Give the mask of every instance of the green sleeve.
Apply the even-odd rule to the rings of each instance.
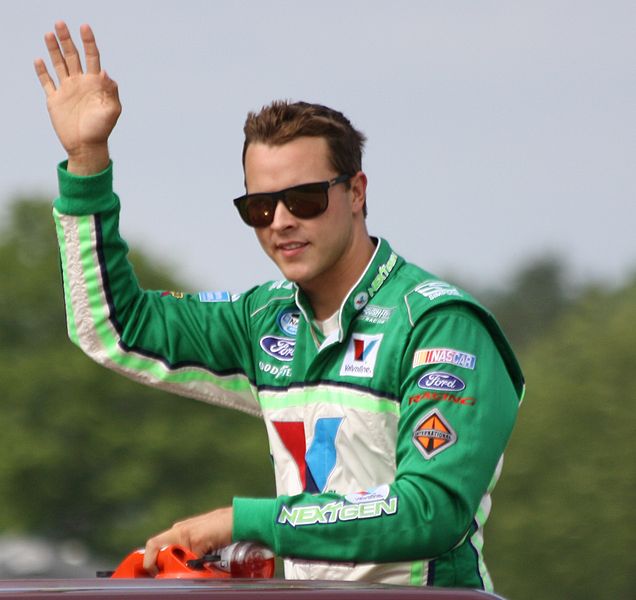
[[[119,200],[112,188],[112,164],[101,173],[87,177],[71,175],[62,163],[58,169],[60,195],[53,204],[61,256],[69,336],[94,360],[139,382],[156,386],[172,392],[256,414],[261,413],[255,395],[252,351],[249,342],[249,293],[233,299],[228,292],[220,301],[209,302],[196,295],[167,291],[142,290],[127,256],[129,249],[119,233]]]
[[[463,541],[479,511],[487,511],[487,497],[516,416],[518,398],[503,361],[488,331],[471,309],[458,304],[437,309],[425,315],[415,326],[401,360],[401,411],[398,426],[396,479],[383,489],[377,487],[374,502],[363,502],[360,498],[327,493],[312,495],[306,493],[263,500],[239,498],[234,499],[234,539],[255,539],[269,546],[279,555],[311,559],[362,562],[388,562],[440,556]],[[457,349],[474,358],[474,366],[468,358],[462,366],[447,364],[414,364],[417,351],[428,349]],[[458,391],[450,392],[428,390],[417,384],[425,377],[440,371],[455,378]]]

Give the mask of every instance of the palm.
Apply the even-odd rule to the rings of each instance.
[[[48,97],[47,104],[52,123],[59,138],[66,151],[70,154],[82,147],[105,143],[115,125],[121,110],[116,87],[112,81],[104,76],[87,73],[65,79],[56,91]]]

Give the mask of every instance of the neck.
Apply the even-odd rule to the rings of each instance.
[[[353,243],[329,272],[309,282],[303,283],[302,288],[310,302],[316,319],[324,320],[332,316],[340,307],[345,297],[360,277],[366,268],[375,250],[375,246],[371,239],[365,231],[364,235],[357,243]]]

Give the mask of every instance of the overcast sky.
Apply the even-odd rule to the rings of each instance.
[[[262,253],[252,231],[241,223],[230,200],[243,192],[240,159],[244,115],[278,97],[321,102],[343,111],[369,138],[363,166],[368,176],[369,232],[387,238],[401,255],[427,269],[481,285],[499,286],[522,264],[550,252],[563,256],[578,279],[593,278],[615,283],[636,272],[636,3],[632,0],[370,1],[152,1],[24,0],[0,4],[2,28],[0,118],[0,207],[18,193],[56,194],[55,164],[65,157],[48,121],[44,97],[33,71],[32,60],[45,54],[42,38],[57,18],[66,20],[77,38],[80,23],[93,25],[106,71],[118,82],[124,111],[111,140],[116,189],[123,201],[122,230],[127,239],[174,268],[175,276],[193,288],[241,290],[280,274]]]

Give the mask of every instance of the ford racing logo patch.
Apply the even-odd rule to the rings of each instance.
[[[281,361],[292,361],[294,355],[295,343],[295,339],[272,336],[266,336],[260,339],[260,347],[269,355]]]
[[[419,379],[418,386],[423,389],[441,391],[460,391],[465,389],[465,384],[463,380],[456,376],[446,372],[440,371],[435,371],[426,374]]]

